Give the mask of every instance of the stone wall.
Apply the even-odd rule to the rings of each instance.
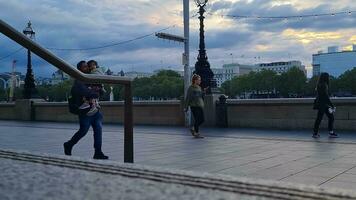
[[[270,99],[248,100],[229,100],[227,103],[228,109],[228,123],[229,127],[243,127],[262,128],[285,129],[312,129],[318,111],[312,109],[313,99],[309,98],[310,99]],[[335,122],[335,130],[356,130],[356,98],[336,98],[331,100],[336,105]],[[325,115],[322,124],[323,128],[327,127],[327,118]]]
[[[227,109],[228,127],[287,129],[312,129],[317,112],[312,109],[313,99],[269,99],[247,100],[227,100]],[[0,103],[0,119],[4,120],[29,120],[44,121],[67,122],[77,122],[77,116],[69,114],[66,102],[57,103],[53,102],[42,102],[26,100],[20,100],[15,103]],[[134,124],[139,125],[161,125],[184,126],[184,116],[183,109],[179,101],[143,101],[141,102],[134,102],[133,115],[134,113]],[[356,98],[336,98],[332,100],[337,108],[335,115],[335,126],[336,130],[356,130]],[[123,102],[101,102],[105,123],[114,123],[123,124]],[[210,126],[214,126],[213,119],[219,120],[218,118],[206,116],[207,122],[203,125]],[[323,128],[327,127],[327,118],[325,115],[322,124]],[[212,115],[215,113],[206,111],[206,115]],[[206,108],[215,107],[207,104]]]
[[[133,116],[134,124],[147,125],[184,125],[184,120],[183,109],[182,109],[179,101],[146,101],[144,102],[134,102],[133,112]],[[63,102],[64,103],[34,103],[35,115],[35,120],[40,121],[77,121],[77,116],[74,115],[68,112],[67,103]],[[117,123],[122,124],[124,117],[124,102],[101,102],[102,112],[104,116],[104,123]]]
[[[15,114],[15,103],[0,103],[0,120],[16,120],[17,118],[17,116]]]

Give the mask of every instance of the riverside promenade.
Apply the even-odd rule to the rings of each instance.
[[[206,137],[202,139],[193,139],[186,128],[179,127],[143,126],[134,126],[135,163],[148,166],[189,171],[199,174],[204,172],[239,177],[277,181],[281,183],[302,184],[317,186],[327,189],[334,188],[356,190],[356,133],[348,132],[340,132],[340,138],[334,139],[329,139],[326,131],[322,132],[320,139],[312,139],[310,131],[303,130],[299,131],[285,131],[230,128],[226,129],[210,128],[202,128],[202,132]],[[0,149],[32,152],[59,155],[63,155],[63,143],[70,138],[79,126],[74,123],[0,121]],[[123,162],[123,127],[119,125],[105,125],[103,127],[103,151],[111,158],[109,162],[116,161]],[[73,148],[73,156],[82,159],[90,159],[93,154],[93,144],[92,130]]]

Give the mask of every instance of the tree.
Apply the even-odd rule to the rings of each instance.
[[[133,96],[142,99],[150,99],[152,96],[156,99],[175,99],[183,96],[183,79],[178,73],[171,70],[162,70],[156,74],[150,77],[139,78],[135,78],[133,82]]]
[[[293,95],[301,96],[304,95],[306,84],[307,79],[306,76],[303,71],[296,67],[292,68],[286,72],[281,74],[279,77],[278,89],[280,93],[283,97],[290,97]]]
[[[341,75],[339,77],[337,81],[338,85],[338,89],[345,92],[350,92],[354,95],[356,95],[356,67],[352,69],[345,72]]]
[[[316,96],[316,88],[317,82],[319,78],[318,76],[314,76],[310,79],[309,79],[306,85],[304,92],[305,95],[309,97],[313,97]]]
[[[73,81],[71,78],[70,80],[66,80],[56,85],[43,85],[37,86],[37,88],[40,98],[47,99],[49,99],[49,101],[61,102],[62,101],[67,101],[68,98],[70,94],[72,85],[73,85]]]

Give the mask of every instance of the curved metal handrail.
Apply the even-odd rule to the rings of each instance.
[[[85,74],[76,69],[76,67],[72,66],[62,59],[58,57],[49,51],[27,37],[23,34],[12,27],[0,19],[0,32],[1,32],[8,37],[37,55],[51,64],[69,75],[74,78],[88,83],[95,83],[118,84],[128,84],[133,81],[131,78],[125,77],[111,76],[103,75]]]
[[[117,84],[121,84],[125,86],[125,98],[124,121],[124,162],[128,162],[133,163],[133,115],[131,87],[132,79],[127,77],[122,77],[102,75],[86,74],[82,73],[74,67],[30,39],[23,34],[12,27],[0,19],[0,32],[17,43],[26,48],[37,55],[51,64],[69,75],[74,78],[82,81],[88,83],[96,83]]]

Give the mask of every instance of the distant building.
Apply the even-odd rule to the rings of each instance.
[[[230,64],[225,64],[221,67],[223,68],[212,68],[211,70],[213,71],[216,82],[218,87],[221,87],[222,83],[223,83],[228,80],[231,80],[232,78],[247,74],[254,70],[255,66],[253,65],[249,65],[234,63]]]
[[[62,71],[60,70],[58,70],[52,74],[52,79],[50,84],[52,85],[56,85],[63,82],[63,81],[71,79],[70,78],[70,76]]]
[[[5,73],[0,73],[0,88],[3,89],[7,89],[9,88],[11,84],[11,80],[12,74],[8,72],[3,72]],[[20,87],[21,84],[23,84],[24,77],[20,72],[16,72],[14,73],[15,77],[15,87]]]
[[[115,73],[108,68],[105,73],[105,75],[113,75]]]
[[[321,50],[317,54],[313,54],[312,64],[313,68],[313,76],[317,76],[321,74],[322,72],[326,72],[335,77],[339,76],[346,71],[356,67],[356,45],[353,45],[353,50],[351,51],[342,51],[340,52],[336,46],[328,48],[328,52],[324,54]]]
[[[230,64],[226,64],[221,67],[223,68],[211,68],[211,69],[214,74],[214,78],[216,81],[218,87],[221,87],[222,83],[223,83],[228,80],[231,80],[232,78],[247,74],[254,70],[255,66],[253,65],[249,65],[234,63]],[[194,66],[192,69],[191,67],[191,72],[192,74],[195,70]]]
[[[118,74],[118,76],[125,76],[125,74],[123,70],[121,70]]]
[[[35,81],[36,85],[51,85],[52,83],[52,78],[42,77],[37,77]]]
[[[307,72],[304,65],[299,61],[288,61],[286,62],[277,62],[265,63],[261,63],[256,65],[256,71],[266,70],[270,70],[274,71],[279,75],[288,71],[292,68],[295,67],[299,68],[301,70],[307,75]]]
[[[132,72],[126,72],[123,74],[127,77],[134,78],[136,78],[151,77],[153,74],[154,73],[144,72],[130,71]]]

